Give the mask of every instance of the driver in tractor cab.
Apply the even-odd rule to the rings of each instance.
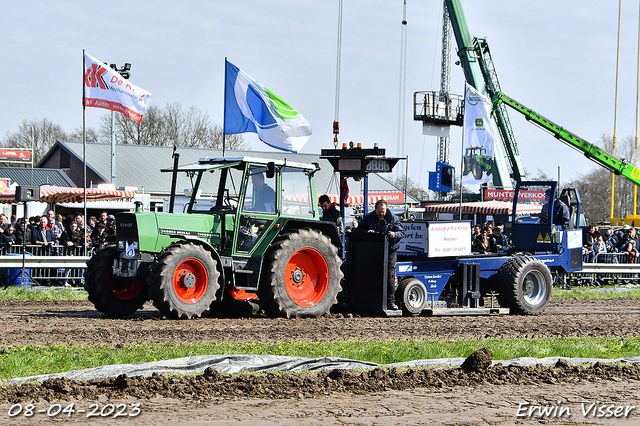
[[[256,198],[255,203],[252,210],[262,212],[275,213],[275,190],[266,184],[263,172],[252,175],[252,183],[254,187]]]
[[[546,204],[542,205],[541,214],[542,223],[547,223],[550,213],[552,213],[552,224],[564,227],[568,227],[570,219],[570,212],[568,206],[558,198],[554,199],[552,207],[550,201],[553,193],[553,188],[548,188],[545,192],[545,200]],[[549,211],[552,208],[552,212]]]
[[[319,197],[319,204],[322,209],[321,220],[331,222],[335,224],[338,228],[339,235],[342,237],[343,233],[343,227],[341,213],[337,208],[336,203],[332,203],[328,195],[324,194]]]

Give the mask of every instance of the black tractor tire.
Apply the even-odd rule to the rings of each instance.
[[[149,298],[148,286],[145,279],[137,277],[125,278],[114,276],[112,272],[113,261],[119,257],[119,253],[115,247],[107,247],[97,252],[88,262],[84,280],[84,288],[87,292],[89,301],[93,303],[96,309],[110,317],[122,318],[130,316],[140,309]]]
[[[219,282],[220,274],[216,260],[212,256],[204,247],[191,243],[176,243],[169,246],[159,257],[151,271],[148,280],[150,294],[154,305],[165,317],[175,319],[199,317],[209,311],[211,303],[216,300],[216,294],[220,286]]]
[[[398,286],[396,293],[395,300],[400,303],[402,309],[405,314],[414,316],[419,315],[426,306],[428,297],[426,288],[422,282],[415,278],[409,278],[401,281]]]
[[[337,296],[341,289],[340,283],[343,277],[341,269],[341,260],[337,255],[338,249],[327,236],[316,230],[310,229],[301,229],[284,234],[275,240],[266,255],[261,281],[260,295],[261,305],[268,314],[275,316],[282,315],[288,317],[319,317],[329,312],[332,306],[337,303]]]
[[[498,302],[501,306],[510,308],[510,314],[527,315],[538,315],[546,309],[550,302],[552,294],[552,276],[547,266],[541,260],[528,256],[518,256],[510,259],[503,264],[497,275]]]
[[[483,171],[481,165],[476,163],[477,164],[473,164],[471,172],[475,179],[476,180],[480,180],[482,179]]]

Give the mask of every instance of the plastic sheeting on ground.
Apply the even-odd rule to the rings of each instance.
[[[7,380],[6,384],[19,384],[29,382],[41,382],[50,378],[65,378],[81,380],[87,380],[105,377],[115,377],[122,374],[129,376],[150,376],[153,372],[165,375],[170,374],[191,374],[202,373],[206,368],[211,367],[223,374],[228,374],[252,372],[268,372],[279,371],[292,372],[346,369],[369,369],[378,368],[445,367],[460,366],[466,358],[452,358],[426,359],[390,364],[379,364],[335,357],[312,358],[260,355],[212,355],[208,356],[197,356],[134,364],[117,364],[60,373],[11,379]],[[525,366],[538,364],[549,365],[554,365],[561,357],[534,358],[530,357],[525,357],[508,360],[494,360],[493,364],[511,365],[516,364]],[[604,363],[640,363],[640,357],[633,357],[613,359],[579,358],[562,358],[573,364],[583,364],[599,362]]]

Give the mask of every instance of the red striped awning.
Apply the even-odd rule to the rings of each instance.
[[[40,190],[40,202],[51,203],[57,203],[84,202],[84,188],[62,187],[42,187]],[[122,190],[108,190],[96,188],[88,188],[86,197],[87,201],[108,200],[113,200],[130,199],[135,197],[134,191]],[[15,193],[2,193],[0,196],[0,203],[5,204],[9,204],[18,203],[15,199]]]
[[[377,193],[372,195],[368,195],[368,204],[375,204],[380,198],[388,199],[389,202],[394,201],[398,198],[398,193],[391,193],[387,194],[383,193]],[[284,199],[288,201],[307,202],[309,196],[302,194],[298,195],[290,195],[284,196]],[[350,195],[347,199],[347,204],[363,204],[364,199],[364,195]],[[327,194],[329,198],[332,203],[340,204],[340,196],[337,194]],[[316,196],[319,198],[320,194]],[[399,201],[402,202],[404,198]]]
[[[507,215],[512,213],[512,203],[499,201],[486,201],[482,202],[476,202],[462,203],[462,214],[478,214],[501,215]],[[441,204],[427,205],[425,208],[425,212],[451,213],[458,213],[460,210],[460,203],[451,203],[449,204]],[[518,204],[517,209],[517,214],[540,213],[542,205],[538,204]]]

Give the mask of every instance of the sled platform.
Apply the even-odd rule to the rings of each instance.
[[[479,316],[488,316],[493,315],[497,316],[502,315],[509,315],[511,309],[507,308],[437,308],[427,308],[422,311],[421,316],[468,316],[472,315]]]

